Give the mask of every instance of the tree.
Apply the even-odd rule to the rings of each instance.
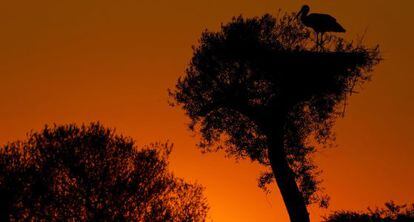
[[[374,211],[368,208],[368,212],[343,211],[337,211],[327,217],[324,218],[324,222],[407,222],[414,221],[414,203],[410,206],[404,205],[398,205],[391,201],[385,204],[385,208],[376,208]]]
[[[30,133],[25,141],[12,142],[0,148],[0,221],[9,221],[107,221],[204,221],[208,208],[200,185],[188,183],[176,177],[168,171],[167,166],[168,162],[167,158],[172,146],[168,144],[153,144],[145,148],[137,149],[132,139],[115,134],[114,130],[104,128],[99,122],[79,127],[75,125],[69,125],[46,127],[40,132]]]
[[[199,147],[206,151],[223,149],[230,155],[240,158],[249,158],[271,168],[260,179],[261,187],[275,178],[292,222],[305,222],[310,221],[306,205],[317,202],[326,206],[326,199],[319,193],[319,181],[316,176],[318,172],[309,155],[316,151],[309,141],[313,138],[322,145],[328,143],[333,137],[331,130],[335,119],[340,113],[340,104],[345,104],[347,95],[353,92],[354,88],[370,79],[369,73],[380,60],[378,47],[368,48],[359,43],[355,45],[342,39],[327,35],[322,50],[316,49],[310,37],[310,32],[295,20],[293,15],[285,15],[277,19],[267,14],[261,17],[249,18],[237,17],[216,32],[206,30],[202,34],[197,46],[193,47],[193,56],[184,76],[179,79],[174,89],[169,91],[173,105],[178,105],[182,107],[191,120],[190,129],[200,132],[201,136]]]

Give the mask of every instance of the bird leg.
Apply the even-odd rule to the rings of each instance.
[[[323,51],[323,46],[325,42],[325,40],[323,38],[324,33],[322,32],[320,35],[318,46],[321,51]]]
[[[325,39],[323,37],[324,33],[323,32],[319,33],[320,32],[315,32],[316,34],[316,39],[315,44],[316,42],[315,46],[316,50],[321,51],[323,51],[323,44],[325,43]]]
[[[324,34],[322,31],[320,39],[320,48],[322,51],[323,47],[323,42],[324,44],[323,35]]]
[[[316,42],[315,47],[317,51],[319,47],[319,34],[320,33],[316,32],[315,31],[316,37],[315,44]]]

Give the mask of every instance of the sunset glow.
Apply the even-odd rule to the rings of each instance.
[[[240,14],[247,17],[260,16],[267,12],[277,16],[279,9],[286,12],[297,12],[304,3],[309,4],[314,11],[333,14],[348,32],[340,35],[347,39],[357,39],[364,35],[364,42],[370,46],[380,44],[384,61],[374,69],[372,80],[349,99],[345,117],[338,120],[335,129],[337,139],[332,147],[321,148],[314,157],[322,171],[321,177],[325,191],[332,198],[329,210],[319,209],[316,205],[310,208],[311,218],[316,222],[322,216],[339,209],[362,210],[369,206],[380,206],[388,200],[405,203],[414,201],[414,137],[414,92],[411,85],[414,80],[412,61],[414,48],[412,24],[414,15],[411,11],[414,2],[405,0],[390,1],[382,0],[359,1],[355,0],[341,1],[223,0],[175,0],[128,0],[120,1],[42,0],[38,1],[3,1],[0,8],[0,101],[2,105],[0,112],[0,144],[19,139],[24,139],[27,132],[41,129],[45,124],[84,123],[98,121],[124,135],[132,137],[140,145],[161,141],[169,141],[175,144],[170,159],[170,169],[178,176],[203,185],[210,207],[208,220],[217,222],[288,221],[288,216],[277,188],[274,184],[271,193],[267,194],[257,187],[257,179],[262,168],[255,163],[227,158],[221,152],[202,154],[196,146],[199,137],[187,128],[189,120],[181,109],[169,106],[168,89],[173,87],[179,77],[183,75],[192,54],[191,46],[196,44],[203,30],[217,30],[221,24]]]

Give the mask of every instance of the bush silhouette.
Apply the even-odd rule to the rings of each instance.
[[[118,135],[111,129],[107,129],[97,122],[86,126],[67,125],[44,128],[42,131],[29,134],[27,140],[10,143],[0,148],[0,221],[137,221],[204,221],[208,207],[202,193],[202,187],[196,184],[190,184],[174,176],[167,168],[167,159],[171,146],[167,144],[154,144],[146,148],[138,150],[132,139]]]
[[[404,205],[397,205],[393,202],[388,202],[385,204],[385,208],[377,208],[374,210],[368,208],[367,212],[343,211],[339,211],[335,212],[327,217],[324,218],[323,222],[410,222],[414,221],[414,203],[410,206]]]
[[[316,176],[318,171],[309,156],[316,150],[308,143],[312,137],[323,145],[333,139],[331,129],[335,120],[342,112],[341,106],[355,87],[370,79],[369,73],[380,60],[378,47],[368,48],[360,44],[353,44],[331,35],[325,35],[323,49],[316,49],[315,44],[311,39],[310,31],[304,27],[291,15],[285,15],[277,19],[268,14],[261,17],[249,18],[238,17],[223,25],[219,31],[204,31],[198,43],[194,48],[193,56],[184,76],[178,80],[175,88],[169,91],[174,104],[182,107],[191,120],[190,129],[200,132],[201,136],[199,147],[205,151],[223,149],[230,155],[240,158],[248,158],[269,167],[270,171],[265,173],[259,180],[262,187],[275,178],[292,222],[308,222],[309,218],[306,205],[317,202],[326,207],[328,201],[319,191],[319,181]]]

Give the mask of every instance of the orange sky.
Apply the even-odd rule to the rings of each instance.
[[[225,159],[221,153],[203,155],[195,148],[196,138],[186,127],[188,120],[180,109],[168,107],[167,88],[173,87],[177,78],[182,75],[192,53],[191,48],[205,28],[216,30],[221,22],[229,21],[232,16],[240,14],[248,16],[260,15],[266,12],[276,14],[278,7],[288,11],[297,11],[303,3],[309,4],[312,11],[327,12],[335,16],[347,30],[346,38],[353,38],[367,30],[366,43],[380,43],[385,60],[375,71],[373,81],[365,85],[363,92],[353,96],[348,107],[346,117],[337,122],[337,147],[323,150],[317,155],[327,193],[331,195],[331,209],[363,209],[367,206],[379,205],[391,199],[401,202],[414,201],[414,136],[414,95],[412,86],[414,79],[412,64],[414,48],[412,43],[414,15],[411,11],[414,2],[407,0],[373,0],[369,1],[353,0],[317,0],[311,1],[283,0],[177,0],[173,1],[163,0],[40,0],[36,1],[22,0],[18,1],[1,1],[0,9],[0,144],[12,140],[24,138],[26,132],[40,129],[45,123],[79,123],[99,120],[109,127],[116,127],[119,132],[135,138],[140,145],[153,141],[173,141],[176,145],[171,157],[171,168],[177,175],[204,185],[211,209],[209,218],[215,221],[251,222],[256,221],[287,221],[287,214],[277,191],[267,195],[256,186],[259,167],[246,161],[236,162],[232,159]],[[311,216],[317,221],[326,211],[311,208]]]

